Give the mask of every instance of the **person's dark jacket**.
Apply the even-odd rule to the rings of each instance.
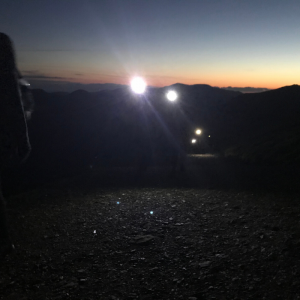
[[[30,152],[30,145],[28,137],[27,125],[22,102],[19,80],[19,74],[16,67],[13,45],[9,37],[5,33],[0,33],[0,166],[23,161],[27,158]]]

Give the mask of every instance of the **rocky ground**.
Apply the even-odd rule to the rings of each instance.
[[[131,169],[98,170],[75,177],[25,189],[8,197],[12,237],[16,247],[16,252],[0,263],[0,298],[21,300],[38,299],[109,299],[113,300],[138,299],[189,299],[300,299],[300,216],[299,193],[294,182],[280,170],[281,177],[267,167],[237,166],[230,163],[225,165],[216,159],[205,158],[192,166],[186,173],[170,177],[164,168],[151,168],[144,177],[137,177]],[[268,177],[265,172],[270,172]]]

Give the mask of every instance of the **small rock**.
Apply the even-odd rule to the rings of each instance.
[[[71,282],[67,284],[63,287],[65,288],[69,288],[77,286],[77,283]]]
[[[81,269],[76,271],[79,273],[84,273],[85,271],[85,269]]]
[[[88,281],[86,280],[88,279],[84,278],[79,280],[79,284],[83,285],[84,284]]]
[[[206,262],[199,263],[199,265],[202,269],[202,267],[207,267],[212,263],[210,261],[206,261]]]
[[[155,237],[151,235],[138,235],[131,239],[131,243],[137,244],[140,245],[145,245],[150,243]]]

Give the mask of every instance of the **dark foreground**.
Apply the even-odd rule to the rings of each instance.
[[[38,299],[179,299],[300,299],[300,210],[296,168],[283,169],[271,167],[244,166],[231,162],[225,163],[215,158],[194,158],[187,173],[170,176],[165,168],[152,168],[145,176],[137,176],[133,169],[114,169],[90,172],[67,179],[28,188],[9,196],[9,213],[12,235],[17,251],[5,260],[0,267],[0,298],[21,300]]]

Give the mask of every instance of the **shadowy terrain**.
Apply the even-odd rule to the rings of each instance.
[[[247,164],[210,155],[194,155],[189,157],[186,173],[171,173],[168,166],[157,166],[149,168],[143,176],[137,176],[136,169],[131,167],[93,168],[69,177],[23,184],[19,191],[11,193],[6,189],[12,236],[16,246],[15,254],[8,257],[1,265],[0,294],[3,299],[188,299],[295,299],[300,296],[299,290],[300,276],[299,272],[300,234],[298,223],[299,213],[298,169]]]
[[[0,293],[2,299],[121,299],[298,299],[300,279],[299,256],[300,251],[299,204],[299,85],[256,94],[245,95],[204,85],[188,86],[177,84],[171,87],[181,95],[175,107],[165,100],[166,88],[150,88],[145,96],[134,96],[127,88],[91,93],[81,90],[71,93],[48,93],[35,89],[36,111],[28,125],[33,151],[26,164],[5,170],[3,177],[4,192],[8,201],[8,211],[12,236],[17,252],[1,262]],[[186,172],[171,172],[170,156],[178,144],[189,153],[198,153],[188,156]],[[197,151],[188,144],[197,126],[203,131]]]
[[[42,174],[58,170],[62,173],[72,169],[87,168],[91,165],[100,165],[105,167],[136,164],[136,158],[142,153],[152,159],[162,156],[169,140],[175,138],[190,146],[190,139],[196,127],[203,127],[202,146],[204,152],[213,147],[209,143],[208,134],[214,136],[215,129],[213,123],[225,107],[228,100],[242,94],[238,92],[228,91],[206,85],[187,86],[182,84],[177,84],[170,87],[160,88],[149,88],[146,94],[142,96],[134,95],[129,87],[91,93],[81,90],[68,94],[64,93],[47,93],[41,90],[33,90],[35,102],[35,111],[28,125],[30,138],[32,146],[32,152],[26,164],[20,167],[26,173],[33,172]],[[166,98],[166,92],[170,89],[174,89],[179,93],[178,101],[171,103]],[[180,127],[180,130],[173,130]]]
[[[299,163],[300,129],[299,117],[300,109],[300,86],[294,85],[275,90],[254,94],[245,94],[229,101],[226,112],[223,113],[225,117],[224,122],[223,133],[219,132],[224,138],[224,152],[229,156],[237,157],[252,162],[258,162],[284,164]]]
[[[170,143],[174,145],[179,141],[188,153],[215,153],[252,162],[275,164],[299,164],[300,128],[299,118],[300,108],[300,87],[296,85],[266,92],[251,94],[244,94],[203,85],[186,86],[180,83],[169,87],[159,88],[149,88],[146,94],[142,96],[134,95],[128,87],[91,93],[81,90],[70,93],[47,93],[41,90],[33,90],[35,102],[35,111],[28,125],[32,148],[32,152],[26,164],[19,167],[19,172],[27,174],[32,172],[42,177],[58,171],[65,175],[97,165],[103,167],[139,165],[139,156],[145,156],[150,165],[159,165],[166,160]],[[175,104],[166,100],[166,92],[171,89],[177,91],[179,97]],[[196,147],[189,144],[196,128],[201,128],[202,132]]]

